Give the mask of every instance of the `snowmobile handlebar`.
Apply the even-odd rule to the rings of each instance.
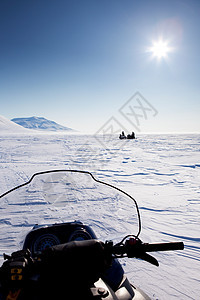
[[[125,243],[122,242],[118,244],[114,245],[113,246],[112,242],[106,242],[106,244],[108,248],[110,244],[110,248],[113,255],[118,258],[128,256],[126,257],[133,258],[138,258],[146,261],[152,264],[157,266],[159,265],[156,259],[147,253],[148,252],[166,251],[175,250],[183,250],[184,246],[183,242],[179,242],[157,243],[151,243],[153,244],[146,243],[142,243],[141,239],[135,238],[130,238],[125,241]]]
[[[125,244],[120,243],[113,246],[113,254],[119,255],[130,254],[131,251],[134,255],[134,253],[143,252],[155,252],[162,251],[179,250],[183,250],[184,248],[184,243],[182,242],[177,242],[157,243],[142,243],[141,240],[140,240],[136,238],[131,238],[127,240],[126,240]],[[107,242],[108,244],[110,243],[108,242]]]
[[[48,248],[42,252],[40,256],[32,258],[30,250],[22,250],[15,252],[10,256],[4,254],[5,261],[0,269],[0,287],[4,285],[20,286],[28,280],[32,280],[32,274],[46,274],[45,279],[57,278],[60,273],[59,281],[67,276],[68,281],[79,280],[89,282],[93,280],[97,280],[100,276],[112,263],[112,258],[118,258],[122,257],[137,258],[144,260],[156,266],[159,265],[156,259],[146,252],[176,250],[182,250],[184,246],[183,242],[162,243],[150,244],[144,243],[136,237],[133,237],[114,245],[112,241],[103,242],[96,240],[75,241],[55,246]],[[66,275],[66,270],[70,270],[69,275]],[[56,274],[56,276],[51,275]]]
[[[167,243],[157,243],[147,244],[143,244],[143,245],[145,252],[150,252],[163,251],[178,250],[182,250],[184,249],[184,245],[183,242],[169,242]]]

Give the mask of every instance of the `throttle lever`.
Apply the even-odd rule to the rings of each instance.
[[[127,240],[125,244],[127,256],[130,258],[133,257],[141,259],[146,261],[156,266],[159,266],[159,264],[157,260],[152,256],[146,253],[143,246],[144,245],[140,239],[131,238]]]
[[[146,261],[156,266],[159,266],[159,264],[157,260],[157,259],[150,255],[144,252],[145,253],[141,253],[138,257],[135,257]]]

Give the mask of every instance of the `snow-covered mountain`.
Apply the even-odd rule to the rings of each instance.
[[[17,132],[21,133],[26,132],[29,130],[9,120],[3,116],[0,115],[0,133],[19,133]]]
[[[58,131],[73,131],[73,129],[66,127],[56,123],[56,122],[49,120],[43,117],[39,117],[33,116],[34,117],[15,118],[10,121],[12,121],[19,125],[24,127],[25,128],[37,130]]]

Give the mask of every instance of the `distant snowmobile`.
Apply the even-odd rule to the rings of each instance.
[[[127,135],[126,137],[123,130],[122,132],[119,136],[119,139],[135,139],[135,134],[133,131],[132,133]]]
[[[119,139],[126,139],[126,137],[124,133],[124,132],[123,130],[119,137]]]
[[[127,139],[135,139],[135,133],[133,131],[132,134],[128,134],[127,137]]]
[[[23,245],[23,249],[4,256],[5,261],[0,269],[0,300],[22,300],[89,299],[124,300],[141,300],[150,299],[144,292],[129,282],[118,260],[123,257],[138,258],[158,266],[157,260],[147,253],[157,251],[180,250],[184,248],[183,242],[148,244],[144,243],[138,238],[141,231],[141,221],[137,203],[133,197],[116,187],[98,180],[89,172],[73,170],[54,170],[34,174],[29,181],[7,192],[0,196],[4,213],[19,214],[27,220],[31,223],[35,220],[42,221],[43,217],[47,220],[56,220],[52,223],[35,225],[31,231],[26,235]],[[99,237],[109,237],[109,231],[107,227],[107,214],[114,215],[114,209],[118,209],[117,213],[118,218],[113,226],[118,229],[111,230],[113,238],[117,239],[116,232],[120,241],[116,243],[110,240],[103,242],[99,240],[91,227],[80,221],[69,221],[72,218],[79,218],[86,221],[97,229]],[[135,234],[130,233],[121,239],[120,235],[124,235],[126,228],[125,220],[128,220],[128,228],[132,231],[131,226],[138,228]],[[29,212],[28,218],[26,218],[25,212]],[[59,222],[68,218],[67,222]]]

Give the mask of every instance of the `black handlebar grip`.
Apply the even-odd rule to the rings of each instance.
[[[182,242],[171,242],[169,243],[161,243],[147,244],[143,244],[144,250],[146,252],[152,252],[161,251],[178,250],[183,250],[184,248],[184,243]]]

